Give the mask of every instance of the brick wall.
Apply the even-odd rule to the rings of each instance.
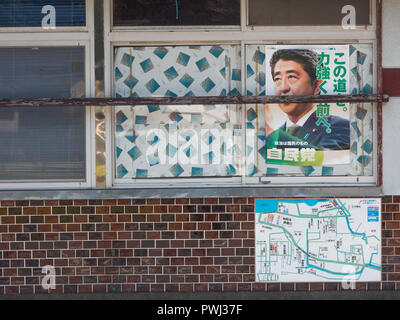
[[[0,294],[69,293],[163,292],[272,291],[303,291],[342,290],[339,283],[255,283],[254,232],[254,198],[193,198],[188,199],[90,200],[0,201],[1,232],[0,251]],[[383,201],[382,226],[383,282],[357,283],[356,290],[395,290],[399,287],[400,275],[400,196],[384,196]],[[56,289],[48,291],[42,288],[41,281],[44,276],[41,268],[49,264],[56,268]]]

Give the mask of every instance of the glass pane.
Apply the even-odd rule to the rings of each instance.
[[[348,104],[340,106],[329,104],[332,114],[348,119],[349,135],[349,159],[341,164],[303,165],[291,165],[267,163],[267,143],[266,124],[269,120],[272,108],[267,109],[265,105],[247,105],[246,158],[247,175],[256,177],[269,176],[279,176],[283,177],[298,176],[374,176],[374,153],[373,148],[375,132],[373,115],[376,106],[372,104],[363,104]],[[270,92],[274,85],[269,65],[271,56],[266,46],[250,45],[246,47],[246,62],[247,66],[246,87],[248,94],[263,95]],[[348,92],[352,94],[371,94],[373,86],[373,50],[372,45],[357,45],[349,45],[349,83]],[[279,109],[278,105],[273,108]],[[283,125],[278,123],[277,127]]]
[[[240,25],[240,0],[144,0],[114,0],[114,26],[208,26],[231,25]]]
[[[53,6],[55,10],[56,27],[71,26],[86,26],[86,0],[2,0],[0,3],[0,27],[41,27],[43,18],[45,18],[48,14],[47,10],[42,14],[42,8],[49,5]]]
[[[85,107],[41,107],[37,108],[25,107],[5,107],[0,110],[0,147],[2,151],[0,155],[0,180],[14,180],[85,179]],[[0,98],[52,98],[85,97],[84,54],[84,48],[1,48],[0,53],[0,65],[3,71],[0,76]]]
[[[149,106],[115,107],[116,179],[179,177],[198,177],[233,176],[240,175],[241,144],[242,138],[240,122],[240,107],[236,105],[212,105],[166,106],[149,105]],[[224,45],[226,46],[182,46],[160,47],[140,47],[118,48],[115,55],[115,91],[117,97],[180,96],[204,96],[237,95],[241,93],[240,46]]]
[[[330,25],[334,26],[341,25],[343,17],[347,15],[341,12],[344,6],[350,5],[355,8],[356,18],[356,25],[367,25],[371,24],[370,17],[370,0],[337,0],[333,1],[327,0],[287,0],[283,1],[279,0],[249,0],[248,8],[249,10],[249,25],[260,26],[291,26],[322,25]]]

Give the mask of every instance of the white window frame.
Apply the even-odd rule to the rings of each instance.
[[[113,17],[112,6],[113,0],[104,0],[104,14],[105,32],[104,36],[105,58],[105,94],[109,97],[113,96],[114,79],[113,74],[114,63],[113,56],[115,47],[124,46],[193,45],[230,44],[240,44],[242,51],[242,70],[245,70],[244,50],[246,45],[255,44],[336,44],[365,43],[372,44],[374,53],[374,66],[377,66],[377,41],[376,0],[371,0],[371,25],[363,27],[359,26],[352,30],[344,30],[339,26],[285,27],[257,27],[247,26],[247,0],[240,0],[241,8],[241,28],[211,27],[160,27],[113,27],[112,22]],[[327,186],[336,187],[376,187],[378,182],[378,153],[376,146],[373,150],[373,160],[374,164],[372,176],[351,176],[271,177],[247,177],[244,171],[242,177],[231,177],[143,179],[115,179],[115,156],[114,107],[108,107],[106,117],[106,152],[108,156],[106,164],[106,179],[108,188],[160,188],[183,187],[191,188],[202,187],[282,187],[294,186],[299,187]],[[374,147],[378,144],[377,109],[375,105],[373,109],[374,129]],[[373,91],[377,93],[377,68],[374,69]],[[242,128],[246,128],[245,123],[246,117],[244,108],[242,108]],[[242,72],[242,92],[245,92],[245,72]]]
[[[85,66],[85,91],[86,97],[94,97],[95,92],[94,49],[94,0],[86,0],[86,27],[69,27],[57,28],[54,30],[44,30],[41,28],[0,28],[0,48],[33,47],[45,47],[49,48],[66,47],[83,47],[85,56],[84,60]],[[85,180],[81,181],[64,179],[62,180],[26,180],[4,181],[0,182],[0,190],[18,190],[41,189],[80,189],[93,187],[93,172],[95,172],[95,155],[94,148],[95,144],[94,123],[94,107],[85,107]]]

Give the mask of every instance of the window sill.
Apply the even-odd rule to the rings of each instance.
[[[262,186],[214,187],[180,188],[152,188],[130,189],[107,189],[47,190],[0,191],[0,200],[76,200],[83,199],[87,200],[96,199],[133,199],[156,198],[187,198],[240,197],[268,198],[293,197],[313,197],[317,198],[332,197],[353,197],[376,196],[383,196],[382,188],[375,185],[351,186],[342,185],[338,186],[286,186],[270,186],[260,185]]]

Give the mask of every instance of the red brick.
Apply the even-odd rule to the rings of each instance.
[[[45,206],[49,206],[52,207],[57,206],[59,205],[59,201],[57,200],[45,200]]]
[[[17,232],[22,232],[22,225],[8,225],[8,232],[12,233]],[[4,227],[6,227],[5,225]]]
[[[243,278],[242,275],[238,274],[230,274],[228,275],[229,277],[229,282],[243,282]]]
[[[73,200],[73,205],[76,206],[86,206],[88,205],[88,201],[86,200]]]
[[[179,286],[179,291],[182,292],[194,292],[194,285],[192,284],[182,284],[182,282]]]
[[[125,229],[124,224],[122,223],[113,223],[115,224],[111,224],[110,230],[113,231],[124,231]]]
[[[207,213],[209,214],[205,214],[205,221],[218,221],[219,217],[219,215],[215,213]]]
[[[103,239],[106,240],[116,240],[118,236],[117,232],[104,232],[103,235]]]
[[[93,293],[106,293],[107,291],[107,286],[105,285],[99,284],[95,284],[91,287],[93,287]]]
[[[234,204],[247,204],[247,198],[234,198],[233,201]]]
[[[84,215],[74,215],[74,222],[77,223],[87,223],[88,221],[88,216]]]
[[[178,239],[189,239],[190,237],[190,233],[187,231],[176,231],[176,233],[175,238]]]
[[[208,283],[195,283],[194,286],[194,291],[197,292],[204,292],[208,291]]]
[[[385,224],[385,229],[399,229],[400,223],[400,222],[396,221],[386,221]]]
[[[87,294],[92,293],[92,285],[79,285],[78,288],[78,293],[83,294]]]
[[[168,207],[168,212],[171,213],[182,213],[182,206],[176,205],[171,205],[169,206]]]
[[[182,223],[174,223],[170,222],[168,226],[169,226],[168,230],[182,230]]]
[[[45,233],[45,240],[59,240],[59,234],[57,233],[53,233],[47,232],[49,233]]]
[[[77,232],[81,231],[81,228],[79,224],[68,224],[67,227],[67,231],[70,232]]]
[[[388,276],[388,280],[391,281],[400,281],[400,273],[389,273]]]
[[[186,222],[188,223],[183,223],[183,230],[196,230],[196,223]]]
[[[103,215],[103,222],[106,223],[110,223],[115,222],[117,221],[117,217],[114,215]]]
[[[58,216],[54,215],[56,216],[45,216],[45,223],[58,223]]]
[[[237,283],[224,283],[223,286],[223,291],[230,292],[236,292],[238,290]]]
[[[75,233],[74,234],[74,239],[77,240],[88,240],[88,233],[84,232],[77,232]]]
[[[16,234],[2,234],[1,237],[2,237],[2,241],[6,242],[9,241],[15,241],[16,236],[14,235]]]
[[[38,227],[38,232],[43,232],[43,233],[47,232],[51,232],[51,224],[39,224]]]
[[[185,222],[189,221],[189,214],[178,214],[175,216],[175,220],[178,222]]]
[[[23,214],[26,215],[35,215],[37,212],[37,208],[35,207],[24,207],[23,210]]]
[[[166,205],[158,205],[154,206],[154,213],[168,213],[168,206]]]
[[[399,204],[386,204],[386,210],[384,211],[389,212],[399,212]]]
[[[95,213],[98,214],[109,214],[110,212],[110,206],[96,206],[95,209]]]
[[[205,231],[205,238],[208,239],[217,239],[218,237],[218,231]]]
[[[226,205],[226,211],[229,212],[240,212],[240,206],[238,205]]]
[[[130,232],[118,232],[118,239],[121,240],[127,240],[132,238],[132,233]]]
[[[157,231],[151,231],[147,232],[147,239],[161,239],[161,232]]]
[[[324,284],[322,283],[310,283],[310,291],[323,291],[324,289]]]
[[[1,223],[4,224],[15,224],[15,217],[13,216],[2,216],[1,219]]]
[[[119,215],[117,216],[118,218],[118,222],[131,222],[131,215]]]
[[[185,204],[189,204],[189,199],[187,198],[176,198],[175,201],[176,204],[183,204],[181,205]]]
[[[153,213],[154,211],[154,207],[152,206],[140,206],[139,208],[139,212],[142,213]]]
[[[382,247],[382,255],[393,255],[395,251],[394,248],[390,247]],[[400,254],[400,248],[396,248],[396,255],[399,254]]]
[[[8,294],[19,294],[19,286],[5,286],[5,293]]]
[[[211,230],[211,223],[202,223],[200,222],[199,221],[197,230]]]
[[[108,206],[117,205],[117,200],[115,199],[106,199],[108,200],[103,200],[103,205]]]
[[[52,225],[52,231],[55,232],[65,232],[67,229],[65,224],[54,224],[56,225]]]
[[[393,220],[395,220],[399,221],[400,219],[400,213],[393,213]]]
[[[15,201],[5,200],[4,200],[0,201],[1,208],[2,207],[14,207],[15,205]]]
[[[161,204],[161,199],[146,199],[146,204],[151,205],[157,205]]]
[[[18,251],[18,259],[31,259],[32,252],[30,251]]]
[[[51,207],[38,207],[37,210],[37,214],[44,215],[52,214],[51,213]]]
[[[205,200],[204,198],[204,203],[207,204],[218,204],[218,198],[206,198]]]
[[[127,206],[131,205],[131,200],[129,199],[118,199],[117,201],[117,205],[122,205],[126,206],[127,204]]]
[[[147,216],[147,220],[145,221],[150,222],[160,222],[161,220],[161,215],[159,214],[148,214]],[[156,210],[156,206],[155,208],[155,212],[159,212]]]
[[[189,258],[185,258],[185,265],[198,265],[199,263],[199,258],[195,257],[191,257]]]

